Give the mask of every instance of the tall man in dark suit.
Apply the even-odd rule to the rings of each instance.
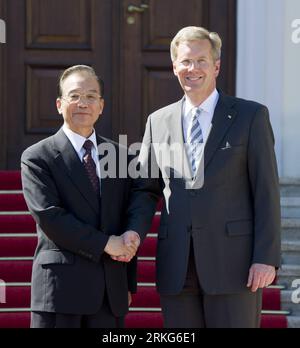
[[[280,265],[280,205],[277,169],[274,151],[274,140],[267,108],[257,103],[228,96],[216,89],[216,80],[219,74],[222,42],[218,34],[209,32],[202,27],[186,27],[179,31],[171,44],[171,55],[174,71],[185,94],[182,100],[157,111],[150,115],[147,122],[140,159],[141,167],[147,171],[150,167],[153,173],[159,172],[160,179],[151,178],[141,191],[157,195],[164,194],[164,206],[162,212],[158,238],[157,259],[157,287],[160,295],[165,327],[258,327],[260,323],[262,289],[271,284],[275,277],[275,269]],[[155,208],[153,203],[149,208],[152,214]]]
[[[119,147],[96,134],[93,126],[102,113],[104,105],[103,94],[103,83],[96,75],[93,69],[87,66],[73,66],[63,73],[59,82],[59,96],[57,100],[57,108],[64,120],[64,125],[56,134],[30,147],[23,153],[21,161],[23,190],[27,204],[37,224],[38,243],[33,263],[32,280],[31,307],[32,312],[31,327],[66,327],[71,328],[78,327],[111,328],[116,327],[128,310],[130,299],[130,291],[136,291],[136,270],[133,259],[133,265],[113,261],[112,257],[124,255],[127,262],[133,257],[139,244],[139,238],[136,232],[126,230],[129,219],[125,213],[130,204],[131,182],[130,178],[108,177],[104,178],[104,170],[100,166],[98,149],[103,145],[109,145],[116,151],[118,159]]]

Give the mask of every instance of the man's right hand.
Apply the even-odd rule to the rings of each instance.
[[[117,236],[111,235],[113,236],[110,236],[108,241],[104,249],[105,252],[111,256],[111,257],[116,258],[120,256],[125,256],[127,260],[131,260],[134,255],[136,254],[137,248],[133,243],[129,244],[125,244],[123,236]]]
[[[140,238],[137,232],[130,230],[129,230],[122,234],[123,241],[126,246],[132,246],[137,250],[140,245]],[[131,261],[132,257],[129,257],[125,254],[118,256],[111,256],[113,260],[121,262],[125,262],[127,263]]]

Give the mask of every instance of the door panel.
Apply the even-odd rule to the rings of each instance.
[[[92,49],[91,39],[92,35],[91,30],[91,1],[79,0],[28,0],[26,8],[26,30],[27,48],[54,49]]]
[[[142,2],[148,5],[149,9],[145,13],[142,22],[143,44],[143,49],[169,51],[170,38],[174,36],[178,29],[188,25],[198,25],[206,20],[204,13],[205,5],[203,0],[173,1],[175,0],[150,0]],[[187,3],[189,7],[187,9]]]
[[[155,110],[168,104],[176,101],[182,97],[183,93],[172,70],[172,65],[170,57],[170,43],[175,34],[183,27],[193,25],[206,27],[210,30],[217,31],[222,37],[224,43],[223,48],[222,71],[218,81],[218,87],[230,94],[234,94],[235,90],[235,18],[236,14],[235,1],[229,0],[174,0],[124,0],[122,18],[120,64],[124,68],[120,71],[121,81],[120,88],[122,116],[116,128],[115,137],[120,133],[128,135],[129,143],[141,140],[148,115]],[[145,10],[132,13],[128,11],[130,4]]]
[[[7,72],[5,82],[7,96],[5,114],[7,132],[5,136],[5,153],[2,153],[0,168],[19,168],[20,158],[22,151],[32,144],[56,132],[62,126],[62,118],[57,112],[56,108],[57,86],[57,79],[61,71],[74,64],[83,64],[92,65],[108,86],[106,95],[107,105],[102,119],[98,122],[96,127],[106,135],[111,135],[111,121],[109,117],[111,113],[111,59],[112,51],[110,45],[111,37],[106,34],[112,32],[112,0],[21,0],[6,0],[7,23],[9,27],[5,55],[7,60],[5,68]],[[103,55],[103,47],[107,48]]]
[[[20,165],[20,157],[23,150],[32,144],[54,133],[62,124],[62,119],[55,107],[57,76],[62,70],[74,64],[85,64],[92,65],[105,82],[105,106],[104,113],[96,126],[96,130],[103,135],[118,140],[120,134],[128,134],[129,143],[142,139],[146,120],[149,113],[182,97],[182,91],[172,71],[169,49],[170,41],[179,29],[188,25],[202,25],[220,33],[224,41],[222,68],[219,85],[225,92],[234,94],[235,80],[235,25],[236,19],[235,0],[60,0],[0,0],[0,17],[7,22],[7,43],[0,45],[0,169],[17,169]],[[132,13],[127,10],[131,4],[141,10]]]
[[[61,125],[62,121],[61,116],[57,113],[55,101],[57,97],[57,77],[60,73],[61,69],[46,65],[42,66],[31,64],[26,66],[26,99],[25,103],[26,107],[26,129],[25,127],[26,134],[43,134],[54,133],[57,128]],[[32,96],[37,96],[37,100]]]

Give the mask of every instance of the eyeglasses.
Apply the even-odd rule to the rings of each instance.
[[[202,59],[197,60],[197,61],[190,59],[185,59],[179,62],[180,65],[185,67],[187,68],[191,68],[193,66],[195,68],[200,68],[206,65],[207,64],[207,60],[200,58]]]
[[[82,94],[76,93],[72,93],[69,95],[61,97],[70,104],[74,104],[78,103],[82,100],[84,100],[85,103],[90,104],[88,105],[94,104],[102,98],[99,94],[93,93]]]

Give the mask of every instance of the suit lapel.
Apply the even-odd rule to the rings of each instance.
[[[219,147],[226,134],[233,123],[235,119],[237,112],[232,108],[233,104],[230,97],[226,97],[221,92],[220,95],[219,100],[216,107],[212,122],[212,128],[207,142],[205,147],[204,158],[204,167],[206,168],[209,163],[213,157],[216,151]]]
[[[234,121],[237,113],[233,107],[234,103],[233,99],[225,95],[221,92],[220,92],[219,100],[217,104],[212,122],[212,128],[204,150],[204,170],[211,160]],[[165,115],[165,122],[170,135],[170,145],[176,143],[184,146],[184,139],[182,125],[182,104],[184,99],[175,104],[168,114]],[[195,186],[199,185],[197,178],[199,175],[200,167],[199,165],[198,175],[195,181],[192,180],[192,174],[188,157],[186,151],[185,146],[183,149],[183,175],[189,188],[193,188]],[[202,166],[203,168],[203,161]],[[182,167],[181,172],[182,174]]]
[[[170,109],[170,113],[166,115],[165,119],[166,125],[167,123],[167,128],[171,137],[171,142],[174,143],[178,143],[182,144],[184,143],[184,139],[182,129],[182,106],[183,100],[180,101],[173,105],[173,109]]]
[[[104,232],[106,232],[106,226],[105,224],[107,220],[107,216],[111,215],[110,214],[111,207],[107,202],[113,202],[112,195],[114,191],[113,187],[110,187],[113,179],[108,177],[104,177],[103,173],[101,173],[101,169],[100,168],[100,172],[101,180],[100,178],[101,196],[101,227]],[[110,141],[97,135],[97,139],[98,149],[102,143],[106,143]],[[116,155],[116,173],[118,173],[118,168],[117,164],[118,162],[118,158]],[[104,157],[102,153],[99,156],[99,162]]]
[[[190,165],[186,150],[184,137],[183,133],[182,122],[182,107],[184,98],[176,103],[173,108],[170,112],[165,118],[166,125],[170,135],[170,145],[177,144],[180,148],[181,152],[182,164],[180,161],[179,164],[182,167],[177,169],[179,173],[183,173],[183,178],[190,180],[192,176]]]
[[[67,174],[69,178],[81,193],[87,202],[96,213],[99,214],[99,203],[96,195],[94,191],[87,175],[85,169],[72,145],[64,133],[62,129],[54,135],[54,142],[55,146],[58,151],[58,154],[55,159],[63,172]]]

